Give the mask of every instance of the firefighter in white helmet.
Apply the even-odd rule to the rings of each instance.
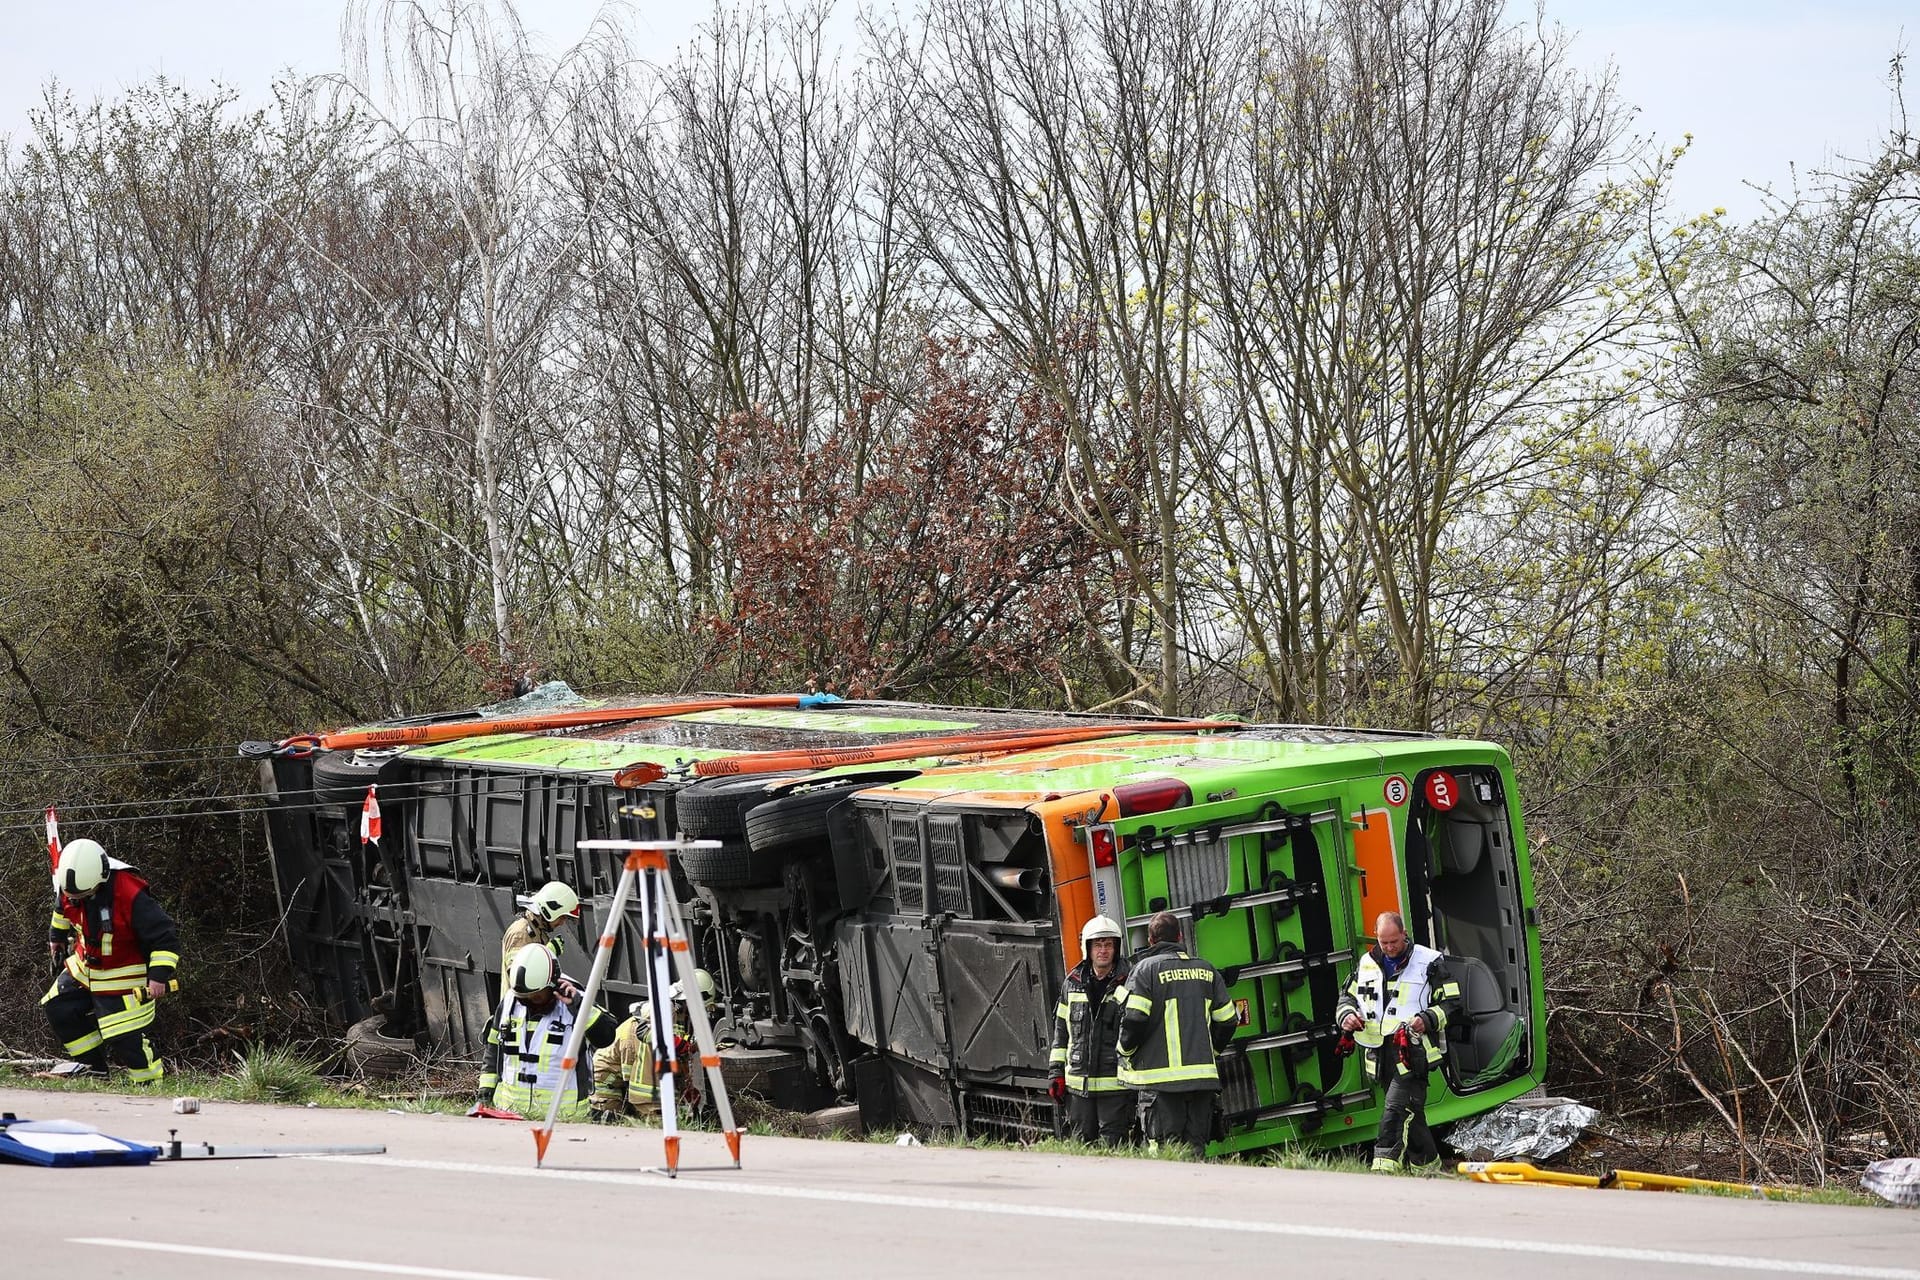
[[[653,1116],[659,1113],[658,1078],[654,1040],[647,1003],[633,1004],[629,1017],[620,1024],[611,1044],[594,1055],[593,1120],[613,1124],[628,1115]],[[698,1111],[708,1097],[698,1050],[691,1040],[684,984],[676,981],[669,993],[675,1008],[673,1035],[675,1040],[682,1102],[692,1111]],[[696,985],[711,1026],[716,1011],[717,987],[711,974],[702,968],[695,971]]]
[[[478,1105],[516,1112],[529,1119],[544,1118],[556,1094],[560,1096],[559,1120],[587,1120],[592,1082],[591,1056],[585,1052],[571,1071],[564,1069],[563,1047],[576,1020],[585,1019],[584,1045],[596,1050],[614,1039],[612,1020],[598,1007],[581,1009],[581,995],[563,996],[559,989],[557,964],[550,949],[533,943],[516,951],[503,975],[503,1004],[485,1028],[486,1056],[478,1087]]]
[[[576,892],[564,882],[550,881],[528,896],[528,906],[508,926],[502,937],[501,967],[504,975],[514,955],[527,945],[538,944],[548,947],[556,957],[564,953],[565,941],[559,932],[565,921],[579,918],[580,900]],[[576,985],[562,973],[556,980],[563,999],[573,999]]]
[[[129,1080],[143,1084],[161,1079],[165,1071],[147,1033],[155,1017],[157,999],[179,989],[175,973],[180,962],[175,924],[150,891],[147,880],[133,867],[109,858],[99,842],[82,837],[64,845],[55,871],[56,907],[51,920],[49,950],[64,966],[40,1002],[67,1055],[81,1064],[85,1074],[105,1074],[109,1066],[125,1068]]]
[[[1135,1111],[1134,1094],[1119,1082],[1118,1030],[1125,1011],[1126,960],[1121,956],[1122,928],[1107,916],[1095,916],[1080,931],[1084,958],[1067,976],[1056,1011],[1049,1092],[1057,1108],[1064,1107],[1067,1131],[1086,1142],[1115,1145],[1127,1142]]]

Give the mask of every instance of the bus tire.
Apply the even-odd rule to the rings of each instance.
[[[368,787],[382,780],[383,773],[390,780],[393,775],[388,770],[395,762],[395,756],[382,754],[364,760],[360,751],[331,751],[315,756],[312,765],[312,799],[315,804],[359,806],[364,801]]]
[[[751,775],[705,779],[680,790],[674,797],[676,821],[679,830],[689,838],[739,840],[744,830],[744,816],[747,810],[766,802],[770,794],[768,789],[787,779]]]
[[[831,810],[860,790],[917,776],[917,771],[904,772],[890,771],[832,778],[803,790],[791,792],[750,808],[745,814],[744,831],[746,843],[757,850],[773,851],[825,840],[828,833],[828,816]]]
[[[382,1031],[386,1016],[377,1014],[354,1024],[346,1031],[344,1039],[344,1059],[350,1070],[362,1077],[388,1079],[403,1077],[413,1071],[420,1061],[418,1045],[410,1038],[401,1038],[388,1035]]]
[[[759,888],[779,886],[782,882],[785,859],[777,851],[770,853],[755,850],[735,837],[716,849],[685,848],[680,851],[680,862],[692,884],[713,889]]]

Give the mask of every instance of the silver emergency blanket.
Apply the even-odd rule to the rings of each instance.
[[[1896,1205],[1909,1206],[1920,1205],[1920,1158],[1904,1157],[1878,1161],[1870,1164],[1862,1175],[1861,1184],[1864,1190]]]
[[[1495,1110],[1456,1124],[1444,1141],[1456,1152],[1467,1159],[1490,1161],[1515,1159],[1546,1160],[1565,1151],[1600,1117],[1596,1109],[1569,1099],[1555,1097],[1510,1101]]]

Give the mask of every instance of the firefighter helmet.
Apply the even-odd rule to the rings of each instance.
[[[710,973],[703,969],[695,969],[695,981],[701,995],[703,1005],[711,1009],[715,1003],[717,990],[715,982]],[[670,996],[675,1003],[686,1003],[686,998],[683,982],[677,982],[671,987]]]
[[[579,896],[567,884],[552,880],[531,896],[530,909],[550,925],[555,924],[564,918],[578,917],[580,906]]]
[[[1080,937],[1083,946],[1099,939],[1107,939],[1120,940],[1123,935],[1120,925],[1108,916],[1100,915],[1092,918],[1083,927]]]
[[[70,897],[86,897],[95,891],[107,878],[109,867],[107,855],[102,845],[90,838],[80,838],[67,843],[63,847],[58,861],[57,878],[60,891]]]
[[[538,995],[554,986],[557,966],[553,953],[545,946],[537,943],[525,946],[516,952],[509,963],[507,977],[508,986],[518,996]]]

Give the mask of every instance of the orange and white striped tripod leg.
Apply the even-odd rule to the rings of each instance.
[[[740,1134],[734,1119],[714,1036],[704,999],[700,998],[695,977],[696,972],[677,904],[669,895],[664,899],[671,926],[670,932],[672,953],[685,992],[690,996],[687,1002],[690,1021],[706,1077],[707,1086],[713,1093],[726,1142],[736,1168],[740,1167]]]
[[[649,866],[643,871],[639,897],[652,1025],[656,1094],[661,1110],[666,1169],[669,1177],[677,1177],[680,1146],[678,1127],[678,1066],[674,1030],[669,955],[668,917],[665,903],[671,902],[671,888],[662,857],[659,867]]]
[[[606,916],[586,988],[580,998],[579,1015],[574,1020],[563,1048],[561,1067],[561,1081],[569,1080],[574,1073],[596,998],[608,969],[615,939],[626,902],[632,891],[639,866],[638,855],[629,855]],[[556,1088],[543,1126],[535,1128],[536,1168],[543,1163],[565,1092],[565,1088]]]

